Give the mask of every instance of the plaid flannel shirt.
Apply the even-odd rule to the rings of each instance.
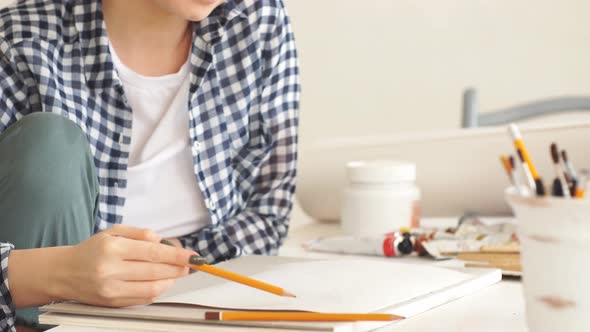
[[[11,297],[9,292],[7,271],[8,269],[8,258],[10,251],[14,247],[10,244],[6,243],[0,243],[0,331],[11,331],[14,327],[14,310]]]
[[[207,18],[195,24],[195,35],[190,56],[189,130],[196,178],[210,214],[212,225],[180,238],[184,246],[195,249],[212,263],[246,254],[275,254],[287,233],[289,217],[295,189],[297,132],[300,89],[297,57],[292,30],[282,0],[227,0]],[[95,226],[95,233],[122,222],[120,211],[125,201],[126,175],[130,143],[132,113],[123,93],[123,88],[110,56],[100,0],[25,0],[0,11],[0,133],[27,114],[34,112],[51,112],[60,114],[78,124],[86,134],[94,157],[100,188],[99,206]],[[1,287],[0,304],[3,310],[3,321],[10,319],[10,296]],[[2,255],[3,273],[6,262]]]

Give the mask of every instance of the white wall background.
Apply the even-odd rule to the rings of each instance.
[[[459,127],[461,113],[461,94],[466,86],[478,87],[482,109],[493,109],[536,98],[567,94],[590,94],[590,2],[582,0],[553,1],[549,0],[447,0],[443,1],[381,0],[354,1],[348,0],[285,0],[293,23],[299,50],[303,88],[301,130],[302,145],[327,137],[393,133],[405,131]]]
[[[583,0],[446,0],[442,1],[392,0],[369,0],[363,1],[341,0],[285,0],[292,19],[300,55],[303,89],[300,137],[302,144],[336,136],[383,134],[407,131],[459,127],[461,113],[461,93],[466,86],[478,87],[482,109],[493,109],[536,98],[567,94],[590,94],[590,2]],[[0,0],[1,7],[16,0]]]
[[[10,4],[16,2],[16,0],[0,0],[0,8],[1,8]]]

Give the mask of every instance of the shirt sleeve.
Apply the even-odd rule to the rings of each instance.
[[[19,58],[12,50],[7,42],[0,38],[0,130],[0,134],[10,126],[32,110],[29,99],[25,76],[29,74],[26,66],[26,62],[22,61],[19,62]]]
[[[9,290],[8,279],[8,259],[10,252],[14,247],[8,243],[0,243],[0,331],[15,331],[15,310]]]
[[[236,165],[237,171],[250,172],[253,164],[258,168],[258,174],[254,182],[253,193],[249,198],[244,208],[235,215],[217,224],[203,228],[195,233],[179,238],[185,247],[193,249],[213,263],[248,254],[276,254],[287,234],[295,190],[297,151],[297,137],[300,90],[298,61],[294,38],[288,17],[284,9],[282,1],[275,1],[278,5],[274,28],[265,38],[268,50],[263,51],[267,65],[262,85],[259,109],[264,122],[263,127],[265,132],[256,133],[256,135],[264,135],[269,143],[260,150],[268,149],[268,154],[262,162],[256,156],[246,157]]]

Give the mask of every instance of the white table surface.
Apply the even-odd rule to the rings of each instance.
[[[397,332],[426,331],[489,332],[495,331],[512,332],[527,332],[524,313],[524,302],[521,283],[518,279],[506,280],[466,297],[454,301],[411,318],[378,330],[380,332],[393,331]],[[339,224],[313,222],[295,210],[294,219],[288,238],[280,251],[280,255],[289,256],[317,258],[338,257],[338,255],[308,252],[303,249],[301,244],[319,237],[337,235],[340,231]],[[430,264],[438,266],[456,266],[461,263],[457,261],[435,261],[430,259],[415,257],[393,258],[384,258],[374,257],[373,259],[399,259],[418,264]],[[72,331],[87,332],[109,332],[114,330],[98,329],[89,329],[62,327],[57,327],[49,331],[56,332],[68,332]],[[429,219],[423,224],[445,226],[455,221],[451,219]]]
[[[505,279],[499,283],[466,297],[454,301],[411,318],[378,330],[380,332],[441,331],[490,332],[494,331],[511,332],[527,332],[525,320],[524,301],[520,279]],[[288,239],[280,251],[280,255],[316,258],[331,257],[338,257],[338,255],[307,252],[301,247],[302,243],[320,237],[340,234],[339,224],[308,223],[303,225],[297,225],[291,231]],[[400,259],[406,262],[421,264],[430,264],[438,266],[456,266],[461,263],[457,261],[434,261],[430,259],[417,257],[406,257],[402,258],[373,258],[377,259]],[[428,220],[428,225],[433,225],[438,223],[449,224],[449,219]]]

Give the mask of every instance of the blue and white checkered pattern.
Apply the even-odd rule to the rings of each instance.
[[[8,286],[8,278],[7,274],[8,270],[8,257],[10,252],[13,247],[11,244],[0,243],[0,331],[12,331],[14,324],[14,310]]]
[[[195,24],[195,37],[190,58],[191,70],[189,131],[192,144],[195,175],[210,213],[212,225],[182,238],[181,242],[187,247],[193,248],[213,263],[243,254],[275,254],[286,234],[295,187],[298,114],[300,90],[297,57],[292,31],[282,0],[227,0],[206,19]],[[125,201],[126,173],[130,143],[132,114],[111,59],[99,0],[24,0],[0,12],[0,133],[30,112],[51,112],[60,114],[78,124],[86,133],[94,156],[100,187],[99,211],[94,231],[99,231],[121,222],[120,210]]]

